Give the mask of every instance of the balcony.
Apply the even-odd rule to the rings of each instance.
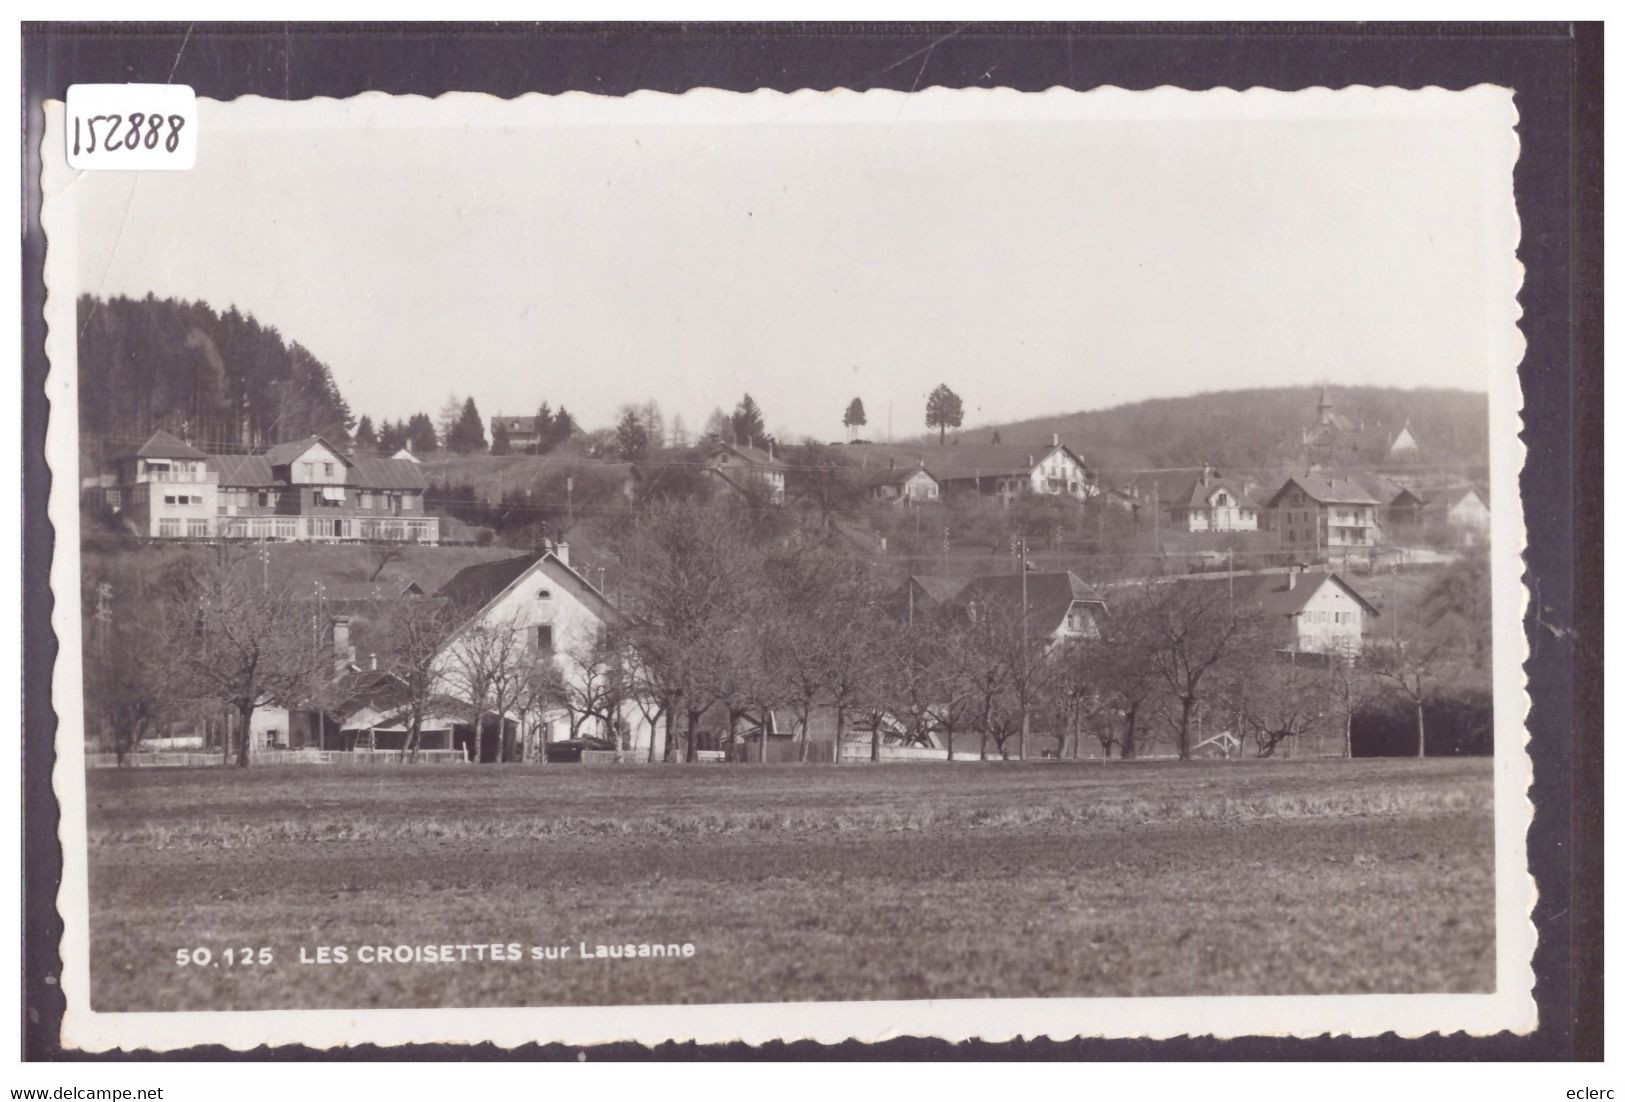
[[[137,483],[144,482],[179,483],[196,485],[203,484],[213,484],[218,482],[218,472],[208,470],[196,475],[170,471],[152,470],[137,473],[136,479]]]

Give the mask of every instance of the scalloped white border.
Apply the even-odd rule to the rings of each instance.
[[[81,681],[75,306],[78,288],[74,181],[61,146],[62,104],[47,103],[42,178],[46,265],[50,422],[45,457],[54,472],[48,511],[58,537],[52,569],[53,627],[61,644],[51,684],[59,722],[54,786],[62,811],[59,837],[65,861],[57,905],[63,920],[64,1046],[94,1051],[218,1044],[241,1050],[262,1046],[492,1042],[496,1044],[697,1041],[879,1041],[906,1036],[1002,1041],[1023,1037],[1289,1036],[1528,1032],[1536,1027],[1533,966],[1535,886],[1527,868],[1526,837],[1533,813],[1526,724],[1523,554],[1526,539],[1519,480],[1526,449],[1520,437],[1522,396],[1516,373],[1526,345],[1517,324],[1523,268],[1515,259],[1520,230],[1512,189],[1517,117],[1511,89],[1482,85],[1462,91],[1356,87],[1337,89],[1092,90],[930,89],[912,93],[848,90],[738,93],[702,88],[679,95],[642,91],[618,98],[577,92],[503,98],[452,92],[433,99],[368,92],[349,99],[198,101],[203,130],[223,128],[640,125],[924,124],[961,121],[1328,119],[1425,114],[1483,127],[1503,178],[1485,222],[1501,228],[1490,252],[1506,264],[1485,274],[1487,294],[1507,307],[1490,347],[1503,350],[1489,377],[1496,752],[1495,756],[1496,990],[1493,994],[1141,998],[1059,998],[603,1007],[134,1013],[100,1013],[89,1009],[89,933]]]

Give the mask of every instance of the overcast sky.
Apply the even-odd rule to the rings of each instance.
[[[363,115],[337,104],[206,103],[196,168],[186,173],[87,173],[75,183],[81,280],[89,292],[186,297],[250,312],[329,363],[354,412],[380,418],[439,409],[449,392],[474,396],[483,414],[532,412],[543,399],[568,406],[588,427],[608,422],[621,402],[654,398],[697,431],[710,409],[752,392],[774,430],[834,439],[848,399],[863,397],[874,436],[921,432],[924,395],[940,381],[960,392],[970,425],[1213,389],[1319,382],[1482,388],[1510,317],[1508,112],[1416,109],[1273,119],[1269,110],[1128,119],[1082,110],[988,121],[984,112],[867,105],[859,123],[805,100],[792,121],[674,123],[678,107],[649,123],[601,101],[591,118],[563,126],[547,101],[500,105],[471,96],[460,109],[373,98]]]

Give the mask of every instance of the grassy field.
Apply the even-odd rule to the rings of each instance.
[[[1494,985],[1491,762],[1090,763],[825,766],[583,767],[94,771],[88,775],[93,1005],[100,1010],[410,1007],[981,997],[1484,991]],[[516,945],[522,960],[459,963],[361,962],[362,947],[479,944]],[[580,945],[692,942],[690,958],[580,960]],[[224,964],[224,950],[271,949],[271,964]],[[346,948],[346,963],[301,964],[322,946]],[[209,947],[212,964],[177,966],[176,950]],[[531,947],[571,947],[562,960],[530,960]]]

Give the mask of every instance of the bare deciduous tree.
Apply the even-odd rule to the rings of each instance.
[[[1262,643],[1262,629],[1255,616],[1244,610],[1233,609],[1224,586],[1198,582],[1146,583],[1145,631],[1147,659],[1171,697],[1178,755],[1181,760],[1190,759],[1192,719],[1208,678],[1223,663],[1237,659]]]
[[[306,700],[316,677],[332,672],[325,636],[330,628],[317,601],[296,596],[286,575],[264,570],[258,559],[233,546],[221,545],[201,560],[188,560],[179,573],[162,619],[165,654],[173,664],[177,682],[187,684],[196,698],[217,700],[231,707],[238,717],[238,766],[250,764],[252,716],[257,708],[273,701],[290,707]]]
[[[84,630],[84,699],[87,727],[105,736],[120,765],[172,712],[179,702],[158,625],[141,610],[147,598],[141,575],[135,574],[127,581],[98,583],[85,607],[91,611]]]
[[[404,746],[406,760],[415,760],[419,749],[422,726],[447,667],[447,657],[444,646],[455,621],[454,613],[446,601],[430,598],[411,598],[396,601],[382,619],[378,636],[385,643],[380,658],[380,668],[391,675],[403,687],[407,716],[407,733]]]
[[[623,542],[621,554],[626,584],[623,599],[625,637],[663,686],[671,688],[674,705],[686,711],[686,757],[696,761],[699,718],[723,694],[729,668],[734,661],[742,619],[749,614],[749,601],[740,580],[749,560],[743,552],[742,517],[727,502],[672,501],[653,502],[642,512]]]

